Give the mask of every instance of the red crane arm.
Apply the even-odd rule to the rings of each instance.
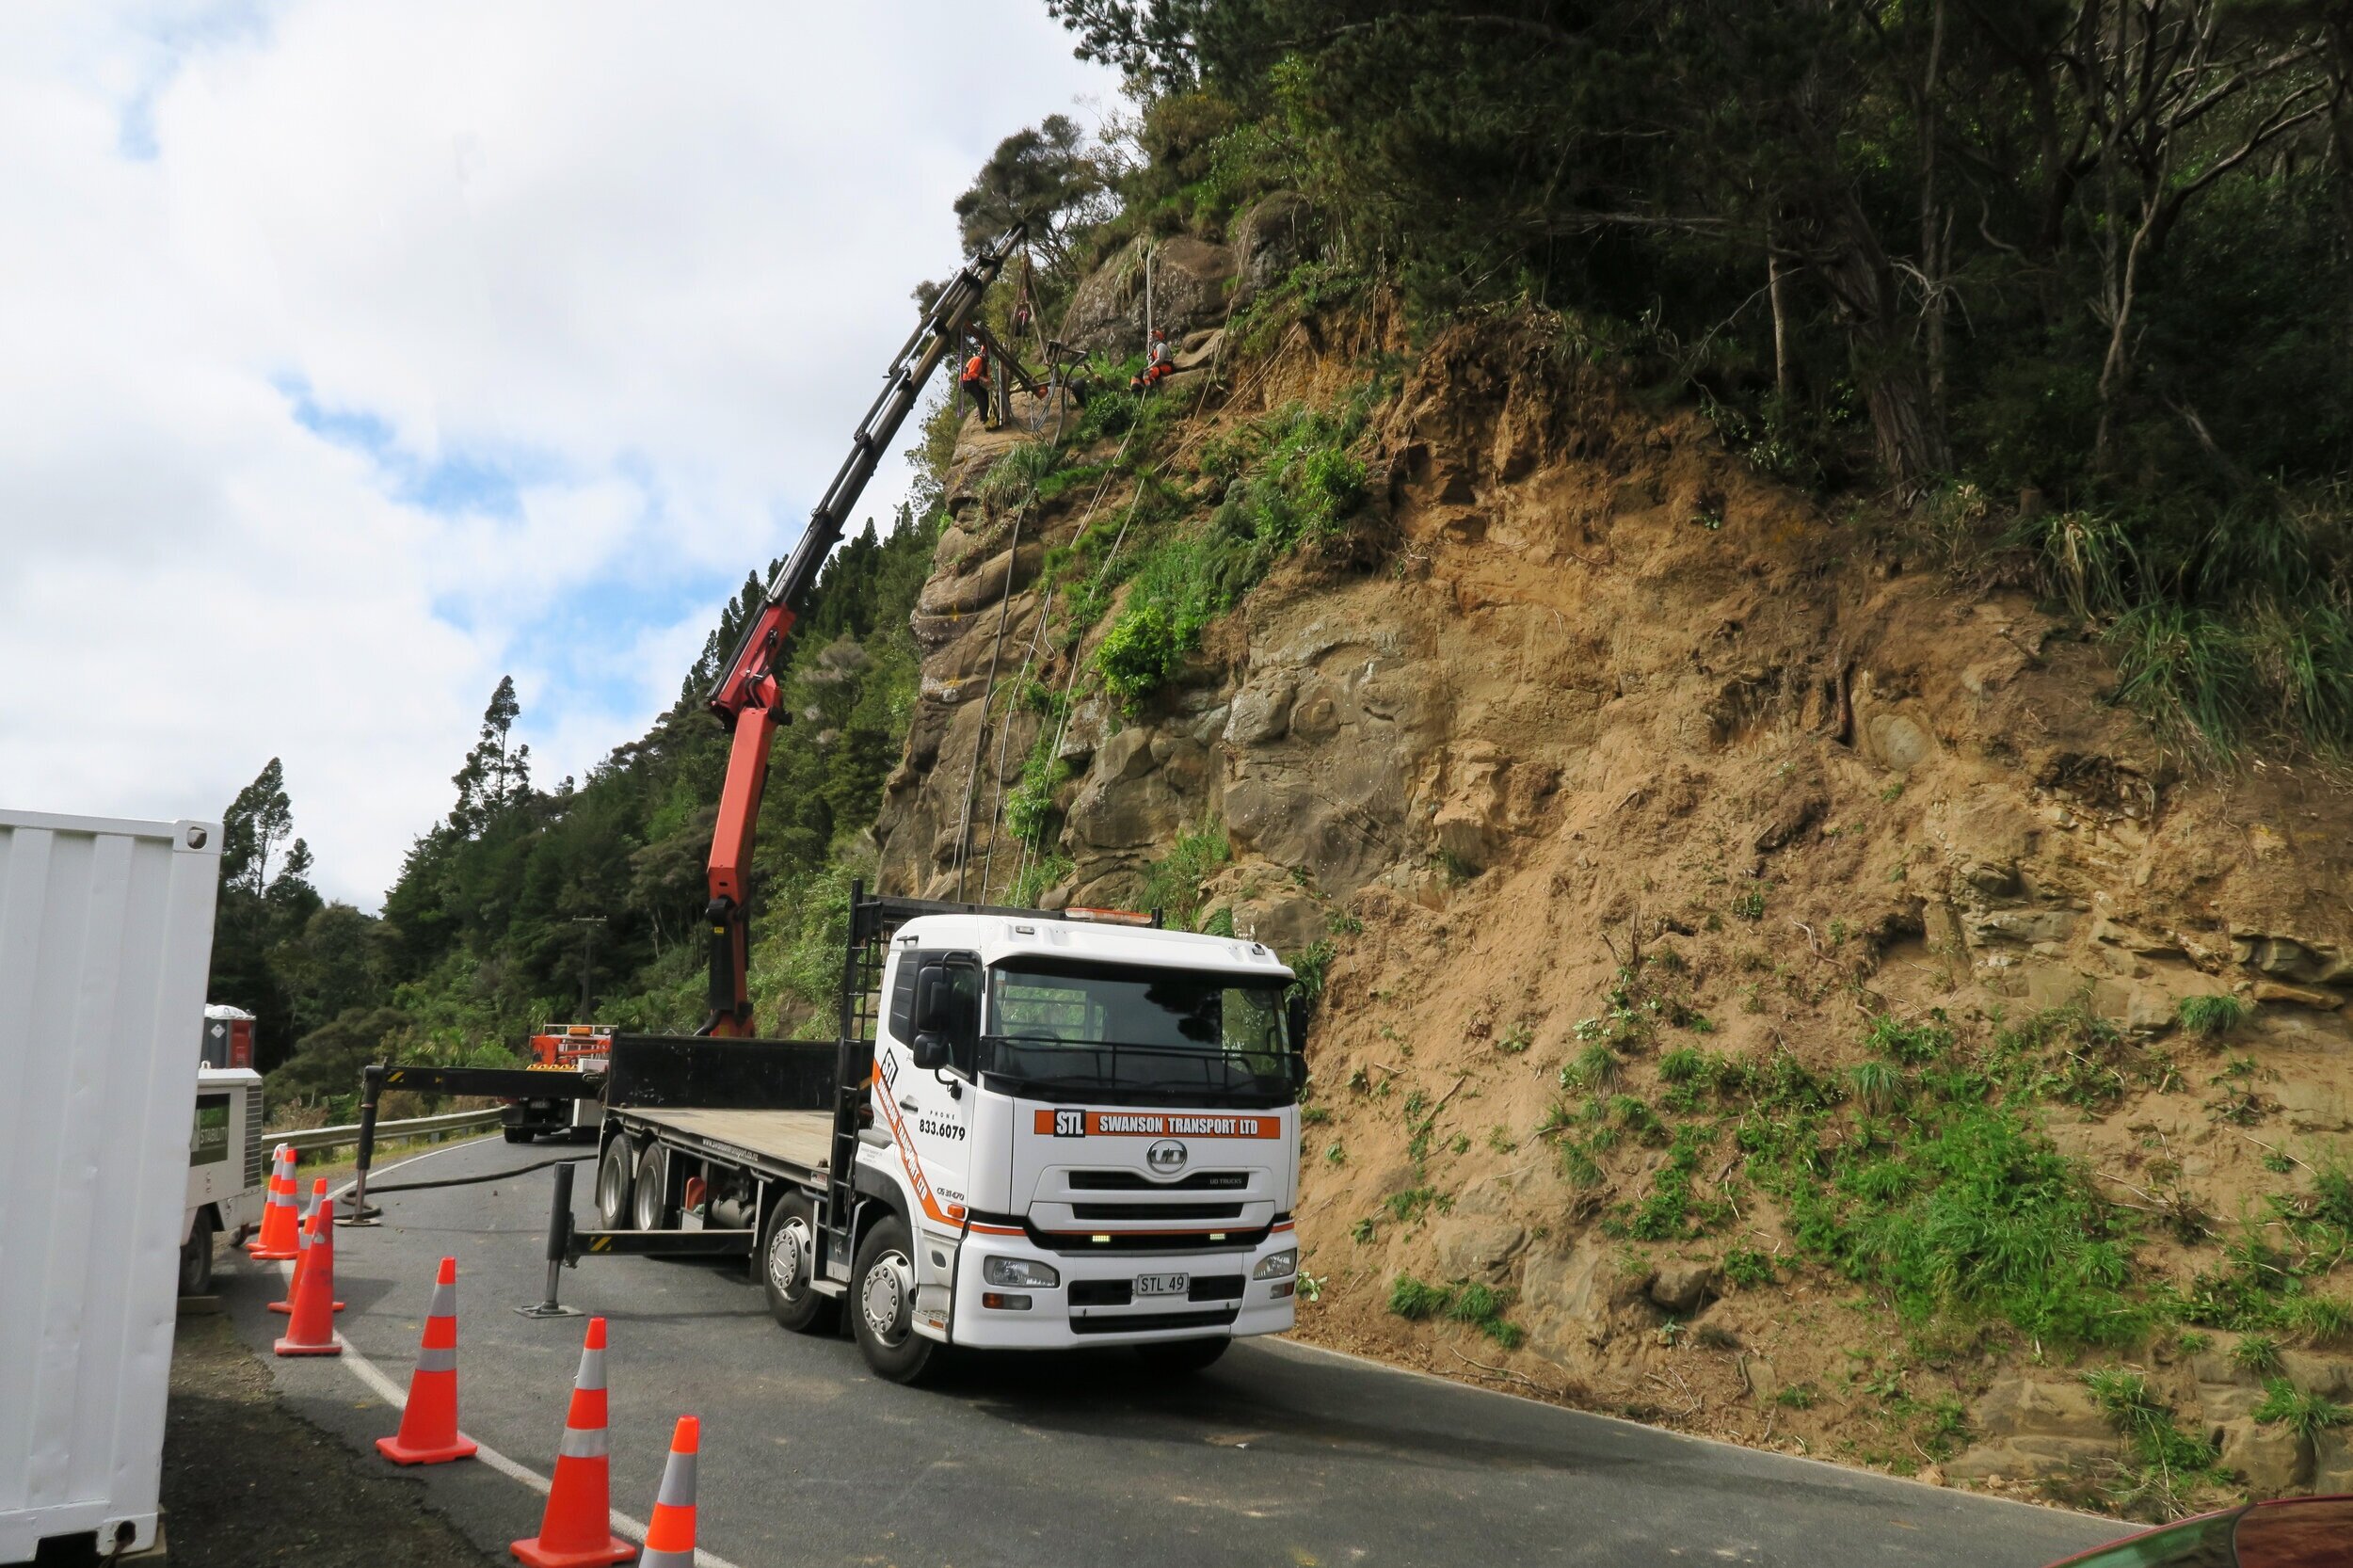
[[[748,985],[748,905],[751,864],[775,731],[789,717],[779,711],[778,673],[787,636],[826,557],[842,535],[851,510],[934,371],[960,344],[976,319],[984,293],[1026,233],[1020,223],[976,254],[946,286],[886,372],[886,384],[852,438],[851,449],[792,552],[771,581],[761,604],[707,699],[707,707],[733,735],[707,871],[709,900],[705,912],[710,946],[709,1011],[700,1034],[742,1037],[755,1032]]]

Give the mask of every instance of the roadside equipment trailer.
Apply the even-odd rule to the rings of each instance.
[[[199,1072],[190,1032],[203,1006],[219,871],[220,830],[217,823],[130,821],[0,810],[0,1563],[131,1557],[157,1544],[160,1468]]]

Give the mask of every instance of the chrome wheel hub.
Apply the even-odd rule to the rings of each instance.
[[[805,1288],[808,1275],[806,1264],[809,1255],[809,1238],[806,1223],[796,1216],[781,1223],[774,1232],[768,1256],[768,1267],[771,1280],[778,1293],[789,1298],[799,1295]]]
[[[911,1265],[904,1255],[893,1249],[873,1259],[860,1287],[860,1305],[868,1329],[878,1342],[893,1348],[904,1340],[908,1331],[908,1309],[912,1292]]]

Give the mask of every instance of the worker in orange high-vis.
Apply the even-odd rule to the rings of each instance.
[[[959,381],[964,393],[971,399],[974,409],[986,427],[993,428],[997,425],[991,414],[991,393],[988,366],[985,352],[976,346],[965,364]]]
[[[1173,374],[1174,367],[1164,332],[1156,328],[1152,333],[1144,372],[1129,382],[1130,391],[1149,391],[1160,380]]]

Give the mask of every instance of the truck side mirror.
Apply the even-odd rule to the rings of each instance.
[[[1287,999],[1286,1006],[1288,1040],[1292,1053],[1296,1056],[1304,1053],[1307,1033],[1310,1007],[1305,996],[1294,993]]]
[[[910,1046],[912,1064],[918,1070],[932,1071],[947,1067],[950,1063],[950,1053],[947,1040],[942,1034],[936,1032],[923,1032],[917,1035]]]
[[[927,963],[919,970],[912,1018],[913,1032],[918,1038],[943,1033],[952,1029],[957,1009],[953,988],[946,965],[938,963]]]

